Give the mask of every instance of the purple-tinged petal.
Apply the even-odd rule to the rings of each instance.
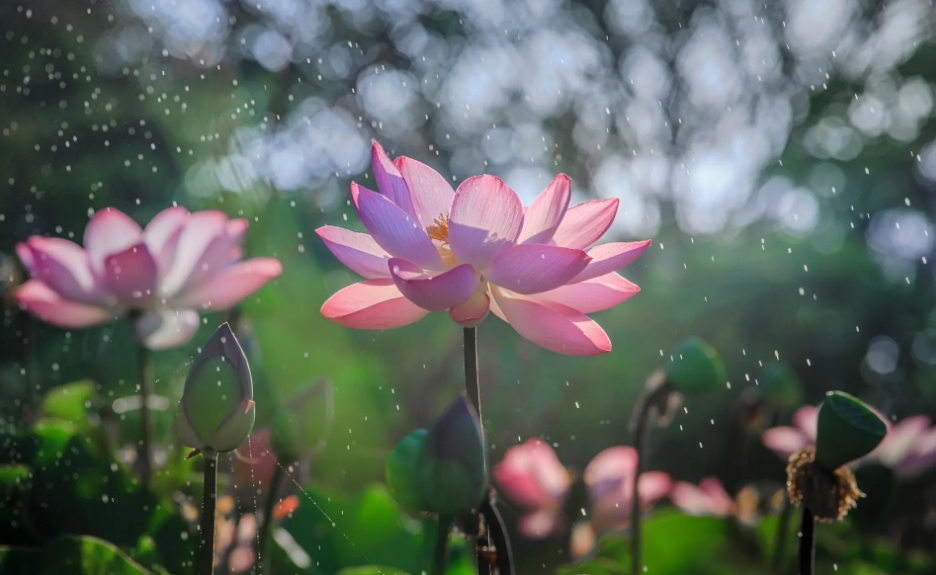
[[[791,454],[813,443],[810,437],[799,428],[786,426],[781,426],[768,429],[762,433],[762,440],[765,446],[774,452],[778,457],[784,461],[788,459]]]
[[[156,261],[162,278],[167,273],[174,259],[181,233],[190,215],[188,211],[181,207],[171,207],[160,212],[147,225],[143,232],[143,239],[153,257]]]
[[[120,314],[117,310],[78,303],[64,299],[56,292],[47,286],[42,281],[33,279],[28,281],[17,288],[15,294],[16,299],[20,306],[40,319],[44,321],[63,328],[83,328],[116,320]]]
[[[199,316],[197,311],[185,309],[179,310],[167,309],[156,311],[151,311],[138,318],[135,323],[137,335],[148,349],[155,350],[165,350],[185,345],[193,338],[199,327]]]
[[[542,347],[561,354],[579,356],[587,356],[610,352],[611,343],[607,335],[599,325],[583,314],[569,307],[557,303],[536,301],[517,294],[512,294],[493,285],[492,292],[499,308],[508,321],[521,336]]]
[[[904,479],[914,479],[936,466],[936,428],[932,428],[918,436],[910,452],[899,464],[896,470],[898,476]]]
[[[478,286],[479,280],[472,266],[466,264],[460,265],[438,275],[425,274],[419,266],[400,258],[392,258],[388,263],[394,283],[403,295],[421,308],[431,311],[440,311],[452,308],[467,301]]]
[[[405,181],[400,171],[386,153],[380,144],[375,141],[372,146],[371,158],[372,162],[372,168],[377,186],[379,192],[388,198],[408,215],[414,219],[421,222],[416,213]],[[425,227],[431,224],[431,219],[429,224],[422,225]],[[438,213],[433,217],[438,217]]]
[[[544,508],[555,509],[561,507],[571,485],[571,481],[569,473],[559,460],[551,446],[540,439],[532,438],[520,445],[509,448],[499,463],[493,468],[493,477],[508,498],[518,505],[530,508]]]
[[[449,214],[452,208],[454,193],[452,187],[444,177],[432,168],[411,158],[401,156],[396,159],[394,163],[399,170],[406,184],[416,217],[422,228],[426,228],[433,224],[435,219]]]
[[[565,247],[580,249],[584,249],[598,241],[611,225],[617,212],[619,202],[617,198],[605,200],[592,200],[571,208],[567,210],[563,219],[553,236],[551,243]]]
[[[411,324],[425,316],[429,312],[414,304],[402,295],[391,279],[374,279],[354,284],[335,293],[323,304],[321,312],[325,318],[348,328],[380,330],[396,328]]]
[[[65,299],[91,305],[101,305],[107,300],[107,293],[98,282],[91,271],[87,252],[73,242],[58,238],[46,238],[39,236],[33,236],[25,243],[26,248],[17,250],[21,252],[29,251],[30,267],[31,275],[59,294]]]
[[[479,270],[487,268],[498,254],[515,244],[521,230],[523,219],[523,206],[515,192],[509,188],[498,178],[488,175],[467,178],[459,187],[452,205],[449,221],[449,242],[453,254],[460,263],[469,263]]]
[[[429,238],[425,230],[413,219],[386,197],[352,183],[351,188],[352,198],[363,224],[377,243],[392,256],[402,258],[415,263],[425,269],[436,270],[444,269],[444,265],[435,246]]]
[[[449,314],[451,319],[464,327],[477,327],[487,316],[490,310],[491,299],[487,292],[486,285],[480,285],[468,300],[450,309]]]
[[[336,258],[353,271],[367,279],[386,278],[390,276],[387,262],[391,256],[369,235],[333,226],[324,226],[317,229],[316,232]]]
[[[32,250],[26,242],[21,242],[16,244],[15,251],[20,261],[30,275],[35,275],[35,266],[34,268],[35,261],[32,255]]]
[[[121,252],[141,241],[142,230],[138,224],[128,216],[114,208],[105,208],[95,213],[85,228],[84,237],[84,247],[88,254],[92,271],[99,277],[103,277],[105,258],[110,255]]]
[[[108,289],[122,305],[139,308],[146,306],[157,296],[158,276],[157,264],[144,243],[139,243],[121,252],[110,255],[105,259],[103,280]]]
[[[567,210],[571,194],[571,183],[569,177],[564,174],[559,174],[535,200],[525,212],[522,230],[517,241],[521,243],[535,243],[544,244],[549,243],[559,226]]]
[[[502,251],[494,258],[488,271],[485,275],[490,282],[520,294],[536,294],[554,289],[567,283],[585,269],[590,260],[585,251],[541,244],[518,244]]]
[[[192,213],[186,221],[179,238],[174,259],[163,279],[161,289],[164,296],[169,297],[197,283],[229,262],[231,250],[235,247],[226,232],[227,217],[223,212],[211,210]]]
[[[255,258],[228,265],[191,289],[171,298],[171,304],[176,307],[210,310],[222,310],[230,308],[259,289],[282,272],[282,264],[276,258]]]
[[[587,267],[569,283],[576,283],[605,275],[627,265],[642,255],[651,246],[651,240],[604,244],[590,248],[585,252],[592,258]]]
[[[639,287],[625,279],[615,272],[577,283],[567,285],[545,292],[536,294],[534,299],[550,301],[568,306],[584,314],[589,314],[611,308],[625,301],[640,291]]]

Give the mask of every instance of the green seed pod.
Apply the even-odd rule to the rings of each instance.
[[[879,444],[886,434],[887,430],[885,422],[867,405],[850,395],[839,391],[828,392],[819,409],[817,426],[816,459],[817,463],[829,470],[834,470],[871,452]]]
[[[665,370],[667,378],[677,390],[684,394],[691,394],[711,390],[724,384],[727,380],[726,371],[722,361],[713,347],[703,340],[693,336],[685,340],[671,352],[672,359],[667,363]]]
[[[194,361],[186,379],[182,397],[179,403],[176,420],[177,433],[184,444],[206,452],[225,452],[234,450],[247,438],[253,427],[255,419],[252,380],[247,358],[228,324],[223,323],[205,345]]]

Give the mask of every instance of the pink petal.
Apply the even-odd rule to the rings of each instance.
[[[389,277],[388,261],[391,256],[369,235],[333,226],[324,226],[317,229],[316,232],[336,258],[353,271],[368,279]]]
[[[542,440],[535,438],[507,450],[502,460],[493,468],[493,477],[506,495],[516,504],[531,508],[546,508],[553,509],[560,508],[570,486],[569,473],[561,463],[552,448]]]
[[[574,309],[557,303],[536,301],[519,296],[513,296],[501,289],[492,286],[492,292],[499,308],[509,322],[520,335],[538,345],[555,352],[567,355],[584,356],[606,353],[611,350],[611,343],[607,335],[598,324]]]
[[[466,264],[460,265],[438,275],[427,275],[416,265],[403,259],[394,258],[389,260],[389,266],[393,280],[400,292],[408,299],[420,307],[430,311],[440,311],[455,307],[469,299],[480,283],[472,266]]]
[[[24,253],[28,251],[29,266],[31,275],[59,294],[62,298],[80,303],[99,305],[106,301],[107,295],[92,273],[87,252],[73,242],[58,238],[46,238],[39,236],[34,236],[16,248],[22,260]]]
[[[225,231],[231,240],[232,244],[239,246],[242,244],[244,237],[249,226],[247,219],[243,218],[237,218],[228,221],[225,227]]]
[[[719,480],[711,476],[702,480],[699,486],[684,482],[678,482],[673,486],[670,497],[675,504],[687,513],[698,514],[731,515],[735,506],[733,500],[727,493]]]
[[[525,212],[523,227],[517,242],[526,243],[547,243],[551,240],[559,225],[566,213],[571,195],[571,186],[569,176],[560,173],[535,200]]]
[[[197,311],[191,310],[182,310],[164,309],[157,311],[151,311],[138,318],[135,323],[137,335],[148,349],[159,351],[178,347],[186,344],[193,338],[199,327],[199,316]]]
[[[813,443],[810,437],[798,428],[793,427],[782,426],[768,429],[762,433],[762,440],[765,446],[772,451],[785,462],[791,454]]]
[[[399,170],[406,184],[415,214],[422,228],[426,228],[432,224],[436,218],[451,213],[454,193],[452,187],[444,177],[429,166],[410,158],[401,156],[395,160],[395,164]]]
[[[417,221],[421,221],[417,216],[405,181],[399,170],[379,143],[375,141],[372,146],[371,159],[375,179],[379,192],[388,198],[408,215]],[[428,224],[422,226],[427,227],[432,223],[430,219]]]
[[[605,275],[627,265],[642,255],[651,245],[651,240],[635,242],[611,243],[589,248],[586,252],[592,259],[586,268],[571,281],[572,284]]]
[[[340,325],[351,328],[380,330],[401,327],[413,323],[426,315],[428,311],[417,306],[404,297],[391,279],[374,279],[354,284],[343,289],[334,294],[322,305],[321,312],[324,317]]]
[[[490,282],[521,294],[535,294],[554,289],[565,284],[585,269],[590,260],[584,251],[541,244],[518,244],[502,251],[494,258],[488,271],[485,275]]]
[[[536,294],[535,300],[545,300],[565,305],[574,309],[584,314],[588,314],[608,309],[625,301],[640,291],[639,287],[625,279],[615,272],[577,283],[565,285],[543,293]]]
[[[160,272],[160,276],[164,276],[170,267],[176,252],[179,238],[190,213],[186,209],[179,207],[172,207],[162,211],[153,218],[143,231],[143,239],[158,265]]]
[[[573,526],[570,538],[570,554],[572,558],[579,559],[584,557],[592,552],[596,546],[597,538],[594,526],[589,522],[578,522]]]
[[[658,500],[670,494],[673,485],[673,481],[667,473],[656,471],[649,471],[641,474],[638,480],[638,486],[642,509],[649,509]]]
[[[155,297],[158,280],[158,273],[157,264],[144,243],[139,243],[115,254],[109,255],[105,260],[104,273],[102,278],[110,292],[115,296],[121,304],[131,307],[142,307],[146,305]]]
[[[276,258],[253,258],[224,267],[193,288],[173,297],[171,302],[175,307],[211,310],[222,310],[230,308],[256,291],[272,279],[280,275],[283,266]]]
[[[798,428],[804,432],[810,444],[815,443],[817,434],[818,412],[818,407],[814,406],[804,406],[795,411],[792,417],[793,424]]]
[[[352,182],[351,187],[352,198],[362,222],[375,241],[392,256],[402,258],[415,263],[426,269],[438,270],[444,268],[439,253],[423,228],[400,208],[387,198]]]
[[[586,467],[583,478],[593,496],[598,498],[607,493],[617,491],[619,486],[630,484],[637,469],[638,457],[636,450],[629,446],[618,446],[605,449],[595,456]]]
[[[20,261],[30,275],[35,274],[34,267],[35,261],[32,255],[32,250],[25,241],[20,243],[17,243],[15,247],[16,253]]]
[[[614,219],[619,203],[617,198],[605,200],[591,200],[567,210],[563,219],[552,238],[551,243],[565,247],[583,249],[593,244],[607,231]]]
[[[917,438],[929,427],[930,419],[925,416],[919,415],[908,417],[893,425],[876,449],[866,457],[879,460],[882,464],[896,468],[900,463],[911,451]]]
[[[914,443],[913,447],[908,455],[901,461],[896,470],[900,477],[906,479],[913,479],[921,475],[936,466],[936,428],[932,428],[926,432],[920,434]]]
[[[544,539],[561,533],[564,527],[565,522],[561,510],[544,509],[534,511],[523,516],[519,522],[518,529],[523,536],[530,539]]]
[[[114,208],[106,208],[95,213],[85,228],[84,237],[84,247],[89,256],[91,269],[98,277],[102,277],[104,272],[104,261],[107,256],[123,251],[140,242],[142,233],[140,226],[128,216]]]
[[[161,288],[164,296],[170,296],[196,283],[229,262],[230,253],[234,245],[226,232],[227,217],[223,212],[212,210],[192,213],[185,223],[179,238],[174,259],[163,279]]]
[[[499,253],[515,244],[521,228],[523,219],[523,206],[515,192],[509,188],[498,178],[486,175],[467,178],[459,187],[452,205],[449,223],[449,242],[453,254],[460,263],[469,263],[479,270],[487,268]]]
[[[449,314],[451,319],[464,327],[477,327],[487,316],[490,310],[491,299],[485,288],[479,285],[479,286],[468,300],[450,309]]]
[[[43,321],[65,328],[83,328],[118,319],[120,313],[115,310],[78,303],[64,299],[41,281],[33,279],[26,282],[16,289],[15,296],[19,305]]]

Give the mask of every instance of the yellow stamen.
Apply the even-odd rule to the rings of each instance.
[[[448,215],[444,214],[440,214],[439,217],[434,219],[434,225],[431,225],[426,228],[427,233],[430,239],[441,241],[443,245],[448,245],[449,223]]]

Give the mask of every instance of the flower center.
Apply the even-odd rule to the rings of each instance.
[[[444,245],[448,245],[449,237],[449,216],[446,214],[441,214],[436,218],[434,220],[434,224],[427,227],[426,230],[430,239],[440,241]]]

